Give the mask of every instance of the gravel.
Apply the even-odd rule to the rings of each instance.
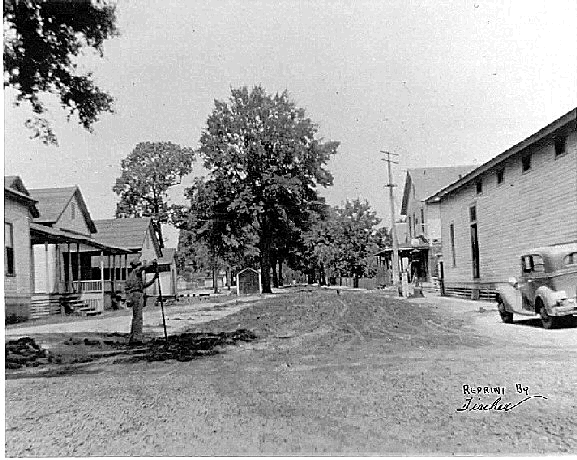
[[[501,324],[495,311],[478,312],[470,308],[471,303],[428,299],[418,303],[388,298],[380,293],[321,291],[301,291],[257,303],[221,320],[195,326],[188,331],[190,340],[206,334],[229,334],[241,328],[250,340],[222,346],[221,353],[183,362],[174,359],[128,363],[105,358],[73,366],[60,366],[61,372],[44,378],[39,370],[6,371],[6,456],[308,455],[410,454],[414,455],[551,454],[577,453],[577,404],[573,390],[577,384],[577,350],[574,329],[547,331],[522,321],[512,325]],[[533,397],[510,411],[457,411],[467,402],[462,385],[505,387],[502,402],[518,402],[527,396],[516,392],[517,383]],[[474,395],[487,405],[499,395]]]

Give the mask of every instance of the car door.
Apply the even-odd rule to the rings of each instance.
[[[524,310],[534,311],[535,309],[536,292],[539,287],[549,285],[549,277],[545,271],[545,264],[541,255],[536,254],[527,255],[522,257],[522,284],[521,289],[523,300],[522,304]]]
[[[533,255],[526,255],[521,258],[521,266],[522,274],[519,289],[522,295],[522,306],[523,310],[527,310],[534,311],[535,293],[536,289],[535,284],[535,275],[533,259]]]

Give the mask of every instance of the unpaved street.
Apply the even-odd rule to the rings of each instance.
[[[296,291],[289,295],[260,301],[234,314],[209,323],[196,325],[194,330],[212,332],[247,328],[257,334],[257,341],[224,348],[220,354],[191,361],[116,363],[104,360],[68,368],[49,377],[40,377],[40,371],[6,375],[6,455],[13,456],[157,455],[362,454],[502,454],[577,453],[577,339],[576,328],[547,331],[524,319],[512,325],[501,324],[493,305],[449,299],[416,299],[409,302],[385,297],[382,293],[319,291]],[[499,387],[504,394],[482,393]],[[461,410],[479,405],[487,410]]]

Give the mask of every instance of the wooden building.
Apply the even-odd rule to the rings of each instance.
[[[158,233],[153,221],[149,216],[145,218],[121,218],[98,220],[94,221],[98,234],[98,240],[103,243],[112,245],[116,244],[125,248],[129,251],[128,263],[134,259],[139,258],[144,262],[149,263],[153,260],[160,261],[163,256],[162,247],[162,243],[158,237]],[[109,266],[105,265],[105,275],[109,273],[107,269],[112,273],[116,272],[116,278],[126,280],[126,270],[119,270],[117,266]],[[158,296],[158,290],[156,283],[146,289],[146,294],[150,296]],[[153,276],[148,274],[147,277]]]
[[[32,198],[19,176],[6,176],[4,187],[4,238],[5,242],[4,261],[4,287],[5,315],[8,320],[13,321],[29,318],[30,312],[31,294],[33,290],[32,261],[32,251],[30,241],[30,225],[33,219],[39,217],[39,212],[36,206],[37,201]]]
[[[474,169],[474,165],[464,166],[416,168],[407,169],[402,199],[401,215],[405,217],[406,229],[404,241],[399,237],[399,247],[400,257],[411,261],[411,268],[414,274],[418,275],[421,280],[431,281],[431,277],[437,277],[437,257],[441,250],[441,228],[440,217],[437,208],[428,206],[425,201],[431,195],[457,180]]]
[[[177,287],[177,276],[176,253],[176,248],[164,248],[162,251],[162,256],[158,261],[159,276],[161,288],[162,297],[172,297],[176,298],[178,292]]]
[[[116,290],[114,278],[108,281],[104,279],[104,261],[114,258],[119,266],[126,267],[128,250],[116,244],[107,244],[96,240],[96,229],[79,187],[39,189],[30,190],[30,194],[36,199],[39,213],[30,225],[29,243],[32,249],[32,295],[30,313],[31,318],[74,310],[80,310],[89,313],[102,312]]]
[[[470,296],[474,298],[492,296],[500,283],[505,283],[510,276],[519,276],[520,255],[533,247],[553,245],[577,240],[577,109],[573,109],[542,129],[426,199],[427,207],[436,208],[440,216],[444,282],[448,293]]]

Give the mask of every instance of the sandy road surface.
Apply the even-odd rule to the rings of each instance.
[[[245,345],[228,348],[222,354],[184,363],[169,361],[160,363],[110,364],[104,361],[77,368],[76,373],[52,378],[9,378],[6,383],[6,453],[10,456],[265,454],[498,454],[577,453],[577,362],[576,329],[546,331],[523,322],[511,325],[500,324],[497,311],[478,312],[479,304],[438,298],[407,302],[389,299],[378,293],[300,292],[258,303],[218,321],[196,326],[200,330],[228,330],[240,326],[254,330],[261,339]],[[531,395],[548,398],[530,398],[511,410],[457,411],[467,403],[462,385],[503,387],[500,404],[515,404]],[[472,395],[473,403],[491,404],[499,395]],[[515,392],[518,383],[527,395]]]

